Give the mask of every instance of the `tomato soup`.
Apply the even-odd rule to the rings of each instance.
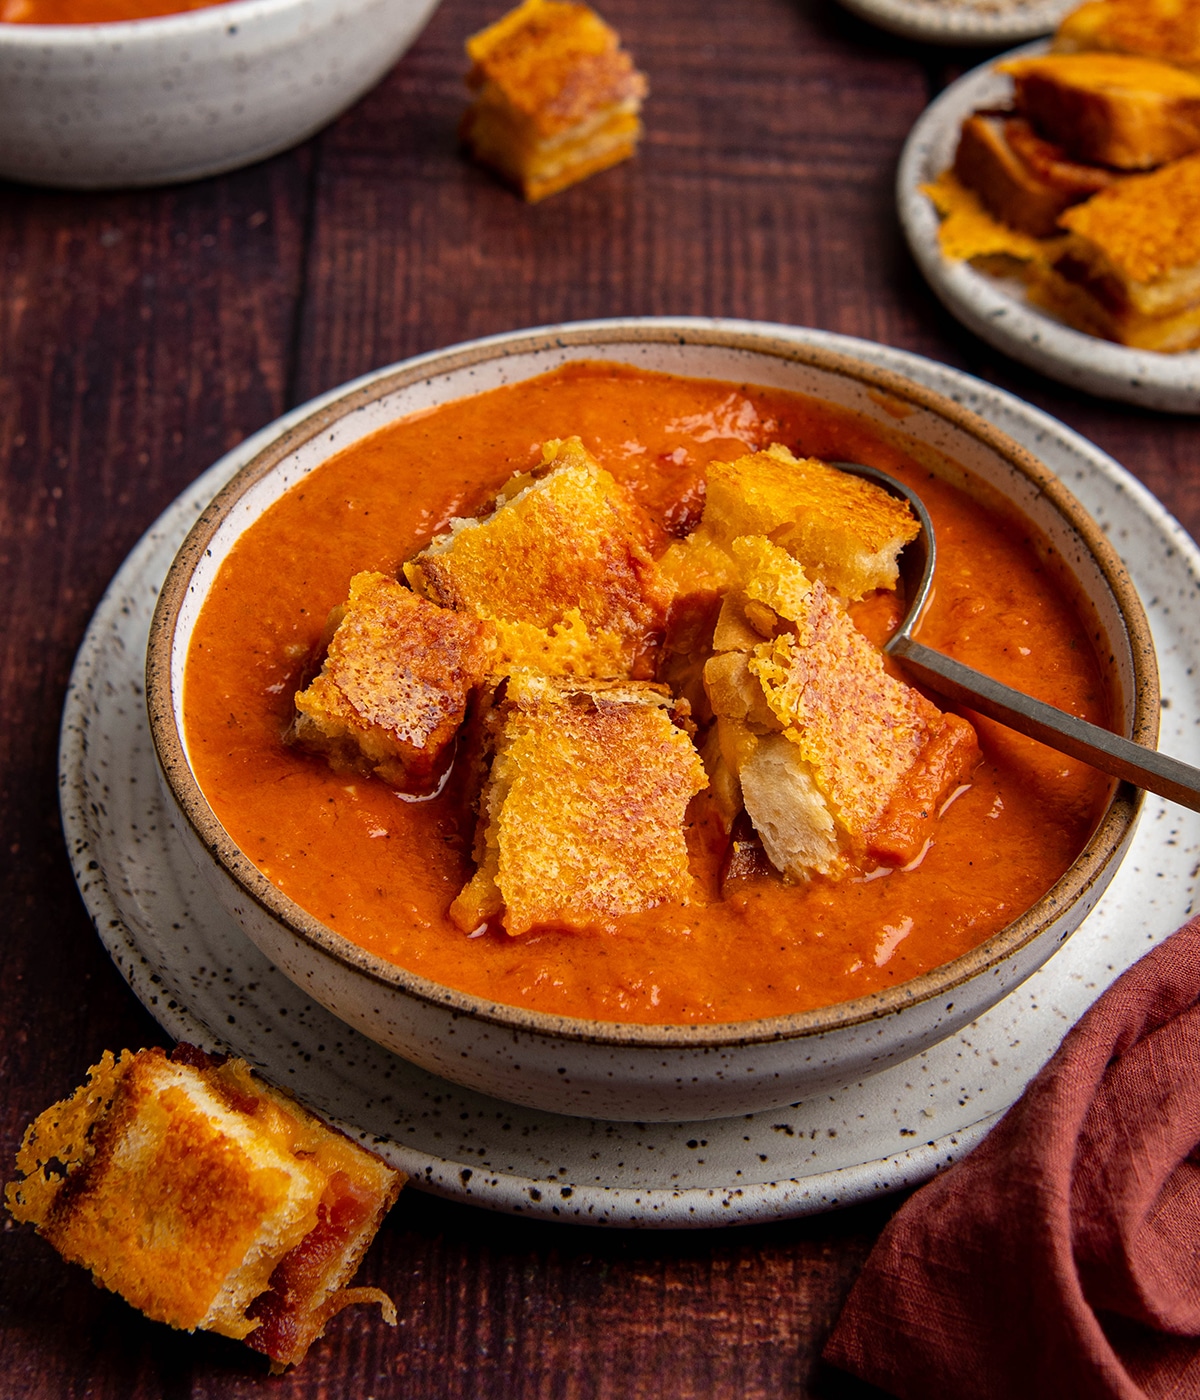
[[[0,22],[13,23],[63,25],[101,23],[144,19],[211,7],[223,0],[0,0]]]
[[[919,490],[935,522],[938,550],[936,589],[921,640],[1090,721],[1106,723],[1107,704],[1091,628],[1029,526],[956,483],[953,465],[939,472],[905,448],[905,440],[844,410],[786,391],[653,374],[619,366],[584,363],[450,404],[389,426],[321,465],[275,504],[240,538],[218,575],[195,629],[185,672],[185,732],[196,778],[230,836],[266,876],[300,905],[363,949],[439,983],[510,1005],[611,1021],[686,1023],[739,1021],[829,1005],[907,980],[969,950],[1024,912],[1067,870],[1096,826],[1111,782],[1086,766],[975,716],[985,760],[945,812],[922,856],[906,868],[796,884],[763,875],[721,899],[718,872],[727,840],[706,795],[689,808],[689,845],[705,902],[625,916],[607,933],[547,929],[512,938],[498,928],[469,938],[448,919],[447,908],[470,875],[475,819],[457,772],[431,801],[406,800],[376,779],[333,772],[322,759],[288,747],[281,739],[328,613],[360,570],[394,572],[456,516],[485,511],[511,475],[538,464],[543,440],[578,434],[600,463],[634,492],[660,529],[660,549],[697,523],[706,466],[779,441],[799,455],[863,461],[891,472]],[[898,603],[878,594],[851,609],[860,628],[879,643],[895,623]]]

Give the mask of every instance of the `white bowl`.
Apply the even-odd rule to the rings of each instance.
[[[899,399],[905,435],[947,454],[1012,500],[1055,546],[1092,604],[1110,643],[1106,677],[1123,732],[1153,747],[1159,719],[1157,671],[1149,629],[1131,581],[1101,532],[1055,477],[1009,438],[954,402],[882,369],[789,338],[785,329],[748,323],[628,320],[504,335],[413,360],[351,386],[272,442],[221,491],[184,541],[163,587],[151,629],[147,662],[147,694],[151,728],[166,793],[186,845],[223,906],[270,959],[317,1000],[369,1037],[436,1074],[500,1098],[550,1111],[610,1119],[662,1121],[719,1117],[785,1104],[853,1081],[922,1050],[968,1023],[1040,966],[1091,910],[1114,873],[1133,833],[1141,795],[1120,784],[1093,838],[1063,878],[1025,914],[968,954],[900,986],[836,1006],[739,1024],[688,1026],[633,1025],[554,1016],[491,1002],[431,982],[364,952],[295,905],[258,871],[223,831],[192,774],[182,727],[182,681],[191,632],[220,565],[241,534],[283,493],[334,453],[401,416],[585,358],[629,362],[648,369],[797,390],[843,405],[894,431]]]
[[[407,49],[435,9],[438,0],[235,0],[195,11],[135,21],[82,25],[0,24],[0,176],[45,185],[79,188],[142,186],[182,181],[230,170],[286,149],[317,131],[374,85]]]

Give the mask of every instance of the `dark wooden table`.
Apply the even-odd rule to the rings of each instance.
[[[1003,384],[1079,429],[1133,470],[1195,534],[1200,528],[1200,425],[1079,396],[1017,368],[972,339],[938,307],[903,248],[891,200],[895,162],[909,125],[969,57],[906,45],[847,18],[830,0],[605,1],[650,82],[646,139],[639,159],[530,209],[457,154],[463,39],[502,7],[487,0],[446,0],[423,37],[376,91],[306,146],[240,173],[169,190],[85,195],[0,184],[0,578],[7,618],[0,639],[0,918],[0,1160],[10,1163],[26,1121],[73,1087],[102,1050],[165,1040],[109,963],[74,888],[60,833],[55,774],[57,723],[72,658],[104,586],[148,523],[217,456],[288,407],[371,368],[472,336],[561,320],[623,314],[718,314],[823,327],[913,349]],[[299,1372],[276,1380],[245,1350],[220,1338],[182,1336],[145,1321],[8,1219],[0,1236],[0,1397],[180,1398],[186,1396],[525,1397],[865,1396],[867,1389],[821,1367],[818,1353],[852,1280],[896,1202],[884,1201],[823,1217],[706,1234],[609,1232],[507,1219],[411,1192],[403,1196],[366,1259],[360,1278],[395,1295],[401,1324],[391,1332],[364,1309],[342,1315]]]

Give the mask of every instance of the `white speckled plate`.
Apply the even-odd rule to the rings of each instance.
[[[1065,15],[1076,6],[1077,0],[842,0],[844,7],[859,17],[900,36],[921,42],[956,45],[1015,43],[1051,32]]]
[[[911,252],[932,288],[949,311],[975,334],[1015,359],[1055,379],[1098,396],[1181,413],[1200,413],[1200,351],[1166,354],[1131,349],[1076,331],[1027,301],[1020,281],[995,279],[963,262],[943,258],[938,243],[938,215],[921,188],[952,164],[962,122],[974,109],[1008,104],[1012,93],[1011,79],[995,71],[994,60],[971,71],[944,91],[921,116],[907,139],[898,168],[897,197],[900,218]],[[1024,54],[1044,52],[1040,43],[1013,52]]]
[[[76,877],[101,937],[130,986],[172,1036],[244,1055],[270,1078],[378,1149],[428,1190],[493,1208],[589,1223],[646,1226],[712,1226],[815,1212],[921,1181],[974,1144],[1052,1052],[1065,1030],[1120,971],[1191,915],[1200,853],[1200,816],[1149,798],[1129,855],[1092,916],[1041,970],[962,1034],[845,1091],[767,1113],[690,1125],[613,1123],[550,1115],[518,1108],[452,1086],[387,1053],[331,1016],[270,965],[218,908],[180,846],[160,798],[143,701],[144,649],[155,596],[178,544],[211,495],[279,429],[274,425],[218,462],[157,521],[117,573],[81,646],[66,701],[59,763],[63,820]],[[1194,763],[1200,758],[1200,551],[1157,502],[1110,458],[1045,414],[969,376],[911,354],[824,332],[769,327],[769,332],[859,357],[920,381],[987,416],[1054,468],[1108,531],[1139,585],[1155,637],[1164,693],[1162,748]],[[750,323],[668,322],[683,332],[700,324],[749,331]]]

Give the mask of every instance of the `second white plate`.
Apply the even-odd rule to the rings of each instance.
[[[842,0],[844,7],[859,17],[900,36],[922,42],[951,45],[1015,43],[1051,32],[1076,4],[1076,0]]]
[[[992,59],[949,86],[920,117],[907,139],[898,168],[897,197],[900,219],[912,254],[937,296],[957,319],[994,347],[1054,379],[1096,395],[1157,409],[1200,414],[1200,350],[1171,355],[1131,349],[1074,330],[1044,311],[1029,304],[1018,281],[1001,281],[976,270],[968,263],[944,258],[938,243],[939,217],[921,188],[952,164],[963,119],[978,108],[1006,105],[1012,98],[1011,80],[996,70]],[[1045,46],[1038,43],[1013,52],[1024,54],[1043,52]]]

